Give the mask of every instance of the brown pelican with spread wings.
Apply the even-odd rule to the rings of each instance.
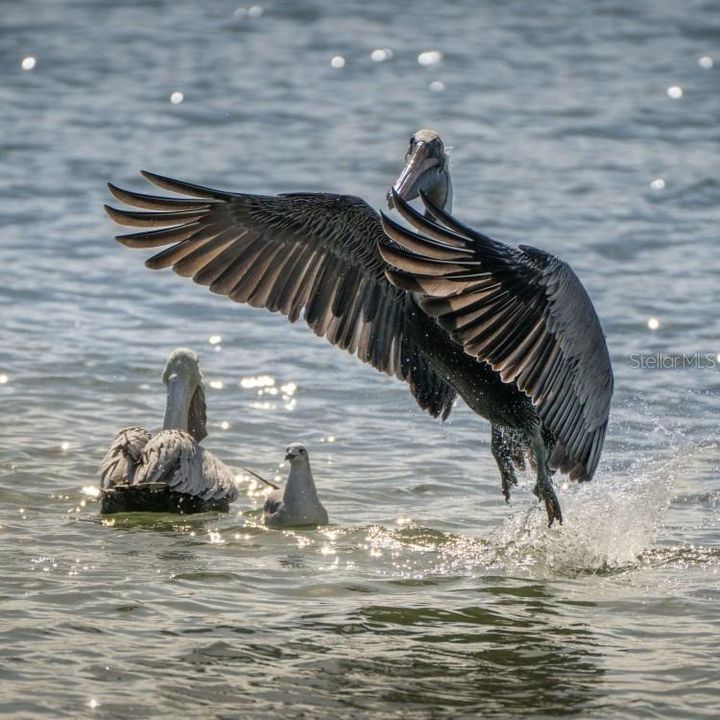
[[[145,261],[150,269],[168,268],[236,301],[282,313],[293,323],[302,315],[314,332],[385,373],[407,382],[419,406],[435,417],[447,418],[457,395],[492,424],[491,448],[499,467],[506,500],[517,481],[513,467],[529,456],[537,474],[536,495],[545,502],[549,523],[563,518],[549,473],[556,468],[576,480],[591,480],[599,461],[607,425],[614,379],[604,336],[591,301],[572,269],[559,258],[529,246],[509,247],[467,227],[451,216],[452,188],[444,145],[437,133],[423,129],[412,136],[405,166],[388,199],[413,229],[402,227],[355,196],[326,193],[292,193],[268,196],[221,191],[143,172],[149,182],[186,197],[176,198],[142,194],[108,185],[115,198],[141,211],[105,208],[118,224],[150,229],[116,237],[127,247],[146,249],[166,248]],[[424,216],[406,203],[422,195]]]

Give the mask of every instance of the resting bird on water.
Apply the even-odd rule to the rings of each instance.
[[[590,480],[598,463],[606,429],[613,381],[607,349],[593,305],[569,266],[553,256],[529,247],[509,248],[461,225],[449,215],[452,193],[447,157],[438,134],[425,129],[412,136],[404,167],[391,198],[412,222],[417,221],[404,203],[425,194],[428,226],[423,226],[424,240],[386,224],[398,237],[389,244],[379,215],[359,197],[326,193],[297,193],[269,196],[225,192],[143,172],[150,183],[190,197],[172,199],[108,187],[117,200],[152,212],[106,209],[119,224],[160,229],[117,236],[122,245],[143,249],[170,246],[145,262],[150,269],[168,268],[234,300],[285,314],[294,323],[301,313],[314,332],[383,372],[407,382],[418,404],[434,417],[448,417],[458,392],[472,409],[492,423],[492,451],[501,471],[505,497],[516,480],[512,463],[529,450],[537,470],[536,494],[544,501],[550,522],[563,519],[548,471],[559,468],[577,480]],[[432,230],[445,238],[439,242],[429,231],[433,216],[458,232]]]
[[[211,510],[226,510],[238,494],[233,472],[213,455],[198,444],[206,435],[206,410],[204,393],[197,355],[190,350],[180,348],[173,351],[168,358],[162,377],[168,391],[163,430],[154,436],[141,427],[125,428],[117,434],[101,463],[100,472],[102,497],[101,513],[145,511],[190,513]]]
[[[266,525],[275,528],[328,524],[328,513],[320,502],[317,493],[306,448],[300,443],[293,443],[287,449],[285,460],[290,462],[290,473],[284,489],[277,489],[268,496],[264,506],[264,520]]]

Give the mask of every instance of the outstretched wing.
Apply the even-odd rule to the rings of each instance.
[[[142,454],[143,448],[151,437],[150,433],[142,427],[128,427],[118,432],[107,451],[99,467],[100,483],[101,489],[106,490],[120,484],[128,484],[133,482],[134,475]]]
[[[207,500],[227,499],[230,503],[238,497],[238,490],[232,471],[212,454],[204,449],[187,433],[177,430],[166,430],[159,433],[146,444],[135,477],[134,484],[155,483],[165,483],[174,491]]]
[[[415,297],[387,281],[377,244],[383,235],[378,214],[360,198],[344,195],[312,193],[269,196],[228,193],[143,172],[150,183],[191,197],[180,200],[131,192],[109,185],[110,192],[123,203],[145,209],[136,211],[106,207],[108,214],[119,224],[157,229],[118,236],[117,240],[130,248],[152,249],[169,246],[145,262],[152,269],[171,267],[177,274],[188,277],[233,300],[284,314],[294,323],[303,311],[305,320],[315,333],[385,373],[408,382],[419,405],[435,416],[447,417],[457,393],[432,368],[413,340],[408,323],[428,322],[426,314],[418,312]]]
[[[462,345],[466,353],[490,365],[506,383],[516,383],[518,388],[530,397],[540,417],[557,441],[550,463],[575,479],[590,480],[597,466],[605,435],[613,386],[613,376],[605,338],[590,298],[570,266],[554,256],[526,245],[517,250],[470,229],[423,196],[430,218],[423,217],[396,195],[396,208],[418,231],[412,231],[383,216],[383,226],[389,239],[381,241],[381,254],[392,269],[386,274],[396,286],[421,295],[421,306]]]

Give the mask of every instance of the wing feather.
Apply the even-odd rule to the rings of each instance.
[[[173,491],[206,500],[216,500],[225,499],[230,502],[237,498],[238,492],[232,471],[211,453],[203,448],[187,433],[177,430],[166,430],[157,434],[145,445],[133,484],[138,485],[148,483],[166,483]]]
[[[269,196],[230,193],[145,172],[144,177],[157,186],[188,197],[177,199],[146,195],[109,186],[111,193],[122,202],[148,211],[107,208],[111,217],[120,224],[158,229],[118,236],[119,241],[132,248],[167,248],[148,259],[146,265],[153,269],[166,267],[236,301],[281,312],[294,322],[302,314],[313,331],[382,371],[407,381],[419,405],[434,415],[448,416],[456,391],[436,373],[427,358],[410,366],[403,362],[401,348],[405,347],[418,359],[422,354],[414,339],[436,322],[418,309],[416,301],[407,292],[392,285],[384,275],[385,265],[377,246],[383,234],[379,216],[361,199],[344,195],[303,193]],[[442,231],[442,242],[421,241],[445,263],[447,273],[466,271],[465,262],[472,261],[472,250],[465,247],[464,237],[454,241],[451,231]],[[404,313],[410,304],[415,308],[413,326],[409,325]]]
[[[99,470],[101,489],[110,489],[116,485],[132,483],[139,463],[141,459],[143,449],[151,437],[150,433],[142,427],[129,427],[118,431],[101,462]]]
[[[395,208],[415,229],[409,229],[383,216],[383,226],[388,237],[381,242],[381,254],[391,267],[387,274],[392,283],[421,292],[421,307],[438,321],[463,346],[466,353],[491,366],[506,383],[513,383],[533,401],[536,411],[557,442],[551,461],[578,479],[590,479],[597,468],[606,429],[613,387],[612,369],[602,329],[590,299],[571,267],[556,257],[526,245],[515,250],[469,228],[423,197],[429,216],[425,218],[396,196]]]

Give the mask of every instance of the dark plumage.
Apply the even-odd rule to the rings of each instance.
[[[569,265],[549,253],[522,244],[517,250],[468,228],[423,196],[430,218],[423,217],[397,196],[394,201],[401,215],[416,228],[414,233],[383,215],[383,226],[388,237],[381,242],[381,252],[389,267],[387,275],[395,285],[416,294],[424,311],[435,319],[470,356],[489,365],[506,385],[513,386],[531,400],[534,412],[555,441],[550,463],[575,480],[589,480],[597,468],[605,435],[613,387],[613,374],[601,326],[587,293]]]
[[[148,181],[189,198],[175,199],[140,194],[109,186],[115,198],[151,213],[107,208],[111,218],[124,225],[160,228],[116,237],[128,247],[153,249],[169,246],[145,262],[152,270],[166,267],[236,301],[283,313],[294,323],[302,314],[313,331],[380,370],[407,382],[418,404],[433,416],[448,417],[458,392],[473,410],[492,422],[492,450],[500,468],[506,499],[515,480],[513,468],[528,450],[537,470],[537,493],[545,502],[550,522],[563,519],[548,473],[549,466],[569,472],[572,479],[590,480],[597,466],[605,433],[612,390],[612,374],[605,341],[592,304],[572,269],[556,257],[528,246],[512,249],[460,224],[439,206],[450,204],[452,193],[442,142],[435,132],[421,131],[412,138],[405,168],[389,200],[418,231],[409,230],[378,214],[364,201],[352,196],[321,193],[296,193],[271,196],[228,193],[143,172]],[[425,191],[426,218],[411,209],[405,201]]]
[[[107,207],[108,214],[120,224],[145,227],[172,224],[171,228],[117,236],[118,241],[132,248],[171,246],[150,258],[145,264],[152,269],[172,267],[174,271],[234,300],[284,314],[294,323],[304,309],[305,320],[315,333],[381,371],[407,382],[419,405],[433,416],[448,417],[456,394],[453,387],[434,371],[417,340],[427,334],[445,336],[434,321],[421,311],[413,295],[391,285],[384,275],[385,266],[377,246],[384,236],[378,214],[361,199],[347,195],[296,193],[277,196],[246,195],[222,192],[143,172],[146,178],[160,187],[192,195],[196,200],[181,200],[179,213],[170,211],[178,201],[132,193],[109,184],[110,191],[122,202],[144,208],[165,210],[159,213],[141,213]]]

